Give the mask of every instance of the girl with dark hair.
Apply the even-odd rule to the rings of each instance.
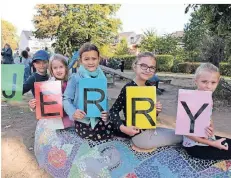
[[[78,95],[79,93],[79,81],[83,78],[97,78],[106,79],[106,78],[102,70],[100,69],[99,64],[100,60],[100,56],[98,48],[94,45],[90,43],[86,43],[79,49],[80,62],[80,66],[77,73],[72,74],[69,80],[63,97],[63,101],[64,109],[69,116],[71,120],[75,121],[75,126],[77,134],[81,137],[86,139],[90,139],[95,141],[98,140],[102,140],[111,138],[113,134],[112,125],[108,120],[108,115],[106,111],[103,111],[100,118],[87,118],[85,112],[79,109],[77,104],[79,99]]]

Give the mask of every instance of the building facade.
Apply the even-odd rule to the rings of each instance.
[[[53,51],[52,45],[55,41],[56,40],[44,39],[39,39],[35,38],[32,32],[33,31],[22,31],[20,36],[19,45],[19,52],[20,52],[26,49],[26,47],[29,47],[31,51],[31,53],[35,53],[36,51],[41,49],[45,49],[46,46],[50,51]]]

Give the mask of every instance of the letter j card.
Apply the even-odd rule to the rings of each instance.
[[[86,117],[100,117],[102,111],[107,111],[107,80],[102,78],[103,79],[89,78],[84,78],[79,81],[79,101],[78,105],[80,110],[82,110],[86,113]]]
[[[180,135],[185,135],[203,137],[208,137],[205,130],[210,124],[210,121],[212,113],[212,92],[208,91],[190,90],[179,89],[177,114],[176,125],[175,134]]]

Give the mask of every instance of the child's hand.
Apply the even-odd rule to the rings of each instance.
[[[159,100],[156,104],[156,109],[158,115],[162,110],[162,105]]]
[[[211,123],[210,126],[206,128],[206,133],[208,137],[212,137],[214,134],[214,130],[212,126],[211,127]]]
[[[36,108],[36,99],[31,99],[28,103],[30,108],[33,110]]]
[[[139,128],[138,128],[134,126],[127,126],[121,125],[120,128],[121,132],[122,132],[130,136],[134,136],[134,135],[139,133],[140,132]]]
[[[86,113],[84,111],[77,109],[73,115],[73,118],[77,120],[78,119],[83,119],[86,115]]]
[[[101,113],[101,117],[104,122],[107,122],[108,120],[108,115],[107,111],[102,111]]]
[[[223,150],[221,149],[225,150],[228,150],[228,146],[230,145],[222,145],[221,143],[227,139],[225,138],[221,138],[221,139],[214,141],[213,142],[213,146],[217,148]]]

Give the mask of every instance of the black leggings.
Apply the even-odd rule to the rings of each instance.
[[[188,147],[184,147],[189,155],[190,155],[197,158],[209,160],[222,160],[222,159],[226,160],[231,159],[231,139],[226,139],[226,143],[228,144],[228,150],[221,150],[217,148],[210,146],[198,146]],[[216,136],[216,139],[219,139],[223,137]]]

